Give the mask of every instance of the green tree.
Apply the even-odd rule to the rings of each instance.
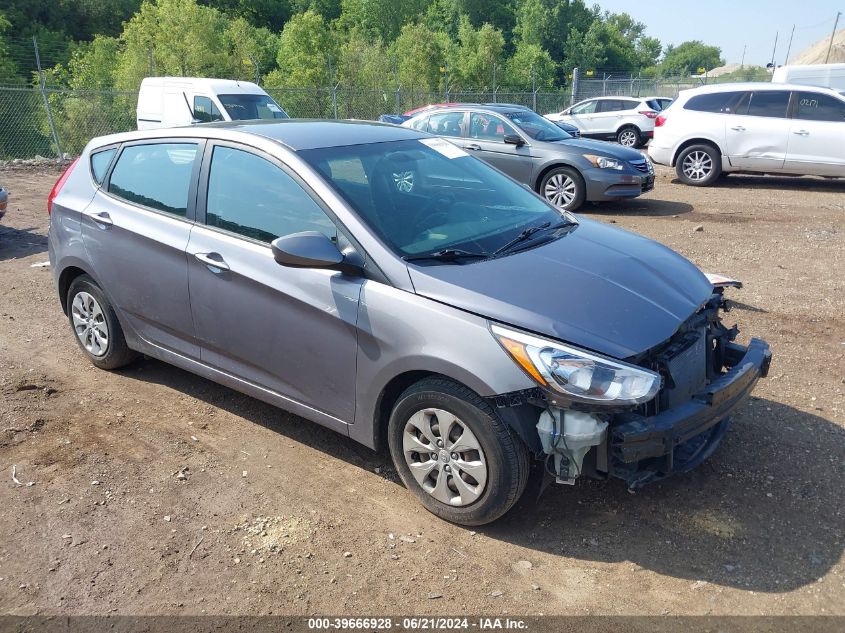
[[[294,87],[299,88],[328,87],[330,82],[329,63],[337,64],[336,38],[331,34],[323,16],[311,10],[302,13],[295,15],[285,26],[279,39],[277,58],[277,69],[270,73],[266,79],[266,84],[278,87]]]
[[[438,34],[422,24],[406,24],[392,46],[393,57],[397,60],[399,81],[403,90],[411,93],[432,92],[439,90],[449,69],[446,65],[446,56],[444,50],[444,34]]]
[[[340,21],[343,27],[350,30],[356,28],[372,35],[380,37],[384,41],[392,41],[396,39],[404,25],[415,21],[422,15],[430,0],[342,0]]]
[[[660,73],[665,76],[672,75],[682,75],[697,74],[699,68],[711,69],[724,65],[724,61],[721,57],[721,51],[719,47],[707,45],[698,40],[684,42],[676,46],[668,45],[663,59],[659,66]]]
[[[513,89],[522,90],[531,90],[534,86],[538,89],[550,89],[554,87],[556,80],[556,66],[549,53],[536,44],[529,44],[519,41],[513,55],[508,59],[506,79],[508,86]]]
[[[463,90],[478,89],[492,89],[494,85],[494,75],[497,71],[501,74],[496,80],[496,84],[501,80],[504,69],[502,65],[502,54],[504,47],[504,39],[501,31],[486,23],[476,30],[466,15],[461,15],[458,36],[459,43],[453,59],[454,79],[455,87]]]

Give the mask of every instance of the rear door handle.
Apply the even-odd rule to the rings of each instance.
[[[111,227],[114,223],[109,214],[103,210],[99,212],[92,212],[86,213],[93,221],[100,225],[106,227]]]
[[[479,151],[482,149],[480,145],[476,144],[469,144],[465,146],[465,149],[475,151]]]
[[[793,133],[798,135],[805,136],[809,135],[809,131],[805,130],[797,130],[799,131],[794,131]]]
[[[738,126],[731,127],[732,130],[740,132],[744,132],[746,129],[746,128],[740,125]]]
[[[212,272],[217,273],[231,270],[230,268],[218,253],[197,253],[193,256],[199,261],[207,266]]]

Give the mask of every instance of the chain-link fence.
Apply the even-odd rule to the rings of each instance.
[[[737,81],[735,77],[721,76],[714,77],[700,76],[689,76],[648,78],[602,74],[601,77],[580,78],[575,84],[574,102],[600,96],[624,96],[637,97],[654,96],[676,98],[680,91],[695,88],[703,85]]]
[[[92,137],[132,130],[136,127],[137,92],[89,91],[19,86],[0,86],[0,160],[71,156],[77,155]],[[301,89],[264,87],[266,91],[294,118],[326,118],[374,120],[384,113],[401,113],[422,105],[441,102],[512,103],[528,106],[540,112],[559,111],[570,103],[570,92],[503,92],[499,91],[434,93],[397,90],[362,90],[344,87]]]

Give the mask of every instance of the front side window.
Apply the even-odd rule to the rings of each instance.
[[[786,117],[790,94],[788,91],[756,91],[751,94],[750,102],[746,112],[737,112],[740,114],[745,114],[749,116],[755,116],[773,118],[784,118]]]
[[[127,146],[123,149],[112,171],[108,187],[110,193],[127,201],[153,209],[184,217],[187,213],[188,195],[197,148],[196,143],[159,143]]]
[[[511,179],[443,139],[426,138],[366,144],[301,150],[297,154],[325,175],[328,183],[345,199],[371,231],[401,257],[417,257],[450,249],[458,249],[488,255],[509,242],[529,226],[553,226],[568,217]],[[353,183],[349,171],[335,169],[335,165],[361,165],[366,173],[366,180],[359,177]],[[331,164],[330,172],[319,167]]]
[[[209,97],[205,96],[194,96],[194,117],[198,120],[202,122],[222,121],[223,117],[219,110]]]
[[[585,114],[591,114],[595,112],[598,102],[594,100],[592,100],[573,106],[570,111],[570,114],[576,115]]]
[[[216,95],[232,120],[279,119],[285,119],[289,118],[286,112],[271,98],[267,95],[255,94],[230,94],[226,95]]]
[[[503,142],[505,135],[516,134],[516,130],[510,125],[498,117],[489,114],[472,112],[470,116],[470,136],[476,139],[483,140],[498,141]]]
[[[829,95],[806,91],[797,92],[795,119],[808,120],[840,122],[845,122],[845,101],[841,100]]]
[[[246,237],[268,243],[280,236],[306,231],[319,231],[331,238],[336,238],[337,232],[334,224],[309,194],[287,173],[266,159],[246,151],[223,146],[216,146],[213,151],[208,182],[206,209],[206,224]]]

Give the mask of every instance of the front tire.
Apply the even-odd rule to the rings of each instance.
[[[721,155],[713,146],[702,144],[685,148],[678,156],[676,163],[676,173],[679,179],[685,184],[693,186],[708,186],[714,183],[722,173]]]
[[[116,314],[100,288],[90,276],[82,275],[73,280],[67,294],[67,314],[78,345],[88,358],[92,364],[102,369],[112,370],[125,366],[136,357],[136,353],[129,349]]]
[[[618,130],[616,139],[619,144],[623,146],[635,149],[642,146],[642,137],[639,129],[631,125],[622,127]]]
[[[527,448],[509,429],[482,398],[469,389],[447,378],[426,378],[411,386],[399,397],[390,417],[388,428],[388,441],[392,459],[404,484],[430,512],[450,522],[468,526],[476,526],[491,522],[505,514],[520,498],[528,479],[529,461]]]
[[[569,167],[559,167],[551,170],[542,178],[539,188],[539,193],[549,202],[559,208],[569,211],[574,211],[583,205],[586,197],[586,187],[583,177],[576,169]]]

